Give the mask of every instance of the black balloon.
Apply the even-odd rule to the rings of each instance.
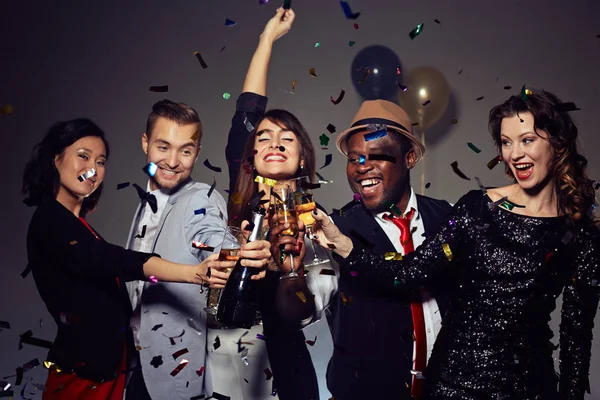
[[[397,103],[398,81],[401,76],[397,72],[402,70],[401,62],[397,54],[387,47],[379,45],[373,45],[365,48],[358,52],[353,61],[351,68],[351,79],[357,91],[364,100],[384,99]]]

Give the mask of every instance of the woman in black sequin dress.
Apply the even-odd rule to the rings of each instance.
[[[384,257],[354,250],[350,238],[343,236],[323,213],[316,217],[322,222],[321,242],[335,245],[344,273],[350,273],[368,285],[388,285],[404,291],[414,290],[449,272],[457,278],[450,310],[446,315],[426,371],[424,399],[582,399],[587,388],[593,323],[600,295],[600,232],[593,222],[594,191],[585,174],[586,159],[576,150],[577,129],[560,101],[550,93],[536,91],[524,97],[514,96],[490,112],[490,130],[514,184],[501,188],[470,192],[460,199],[438,233],[401,261],[386,261]],[[552,333],[548,325],[557,297],[563,292],[562,319],[560,327],[560,378],[554,373]]]

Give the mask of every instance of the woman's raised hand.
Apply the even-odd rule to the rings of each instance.
[[[273,42],[286,34],[291,28],[293,22],[295,18],[295,12],[291,9],[284,9],[282,7],[278,8],[274,17],[269,20],[264,29],[261,37],[269,40]]]

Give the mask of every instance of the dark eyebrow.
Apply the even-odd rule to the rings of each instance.
[[[518,137],[520,138],[521,137],[529,134],[533,134],[537,135],[537,133],[530,131],[525,132],[521,133]],[[510,138],[505,134],[501,134],[501,136],[503,136],[507,138]]]
[[[266,132],[271,133],[273,133],[273,130],[269,129],[265,129],[258,131],[256,134],[256,136],[259,136]]]

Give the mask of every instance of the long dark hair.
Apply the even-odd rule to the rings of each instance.
[[[489,130],[499,151],[502,147],[501,132],[502,119],[529,112],[534,116],[534,131],[543,130],[548,132],[548,140],[555,152],[548,167],[556,188],[558,214],[567,216],[570,225],[582,220],[595,202],[595,191],[587,176],[586,170],[587,160],[583,155],[578,152],[576,142],[578,131],[565,106],[554,94],[543,90],[532,90],[530,94],[511,97],[502,104],[495,107],[490,111],[489,120]],[[511,169],[506,164],[505,169],[506,173],[512,180],[516,181]]]
[[[266,119],[294,133],[298,139],[301,149],[300,158],[304,160],[304,169],[299,167],[291,178],[295,178],[301,176],[308,176],[312,181],[315,175],[316,165],[314,147],[306,130],[297,118],[291,113],[285,110],[277,109],[273,109],[266,112],[261,120],[256,125],[254,131],[249,137],[244,149],[241,166],[235,186],[234,193],[239,193],[241,197],[241,202],[236,204],[231,201],[232,195],[228,204],[228,212],[230,224],[238,227],[244,219],[250,220],[252,211],[249,206],[249,202],[258,190],[258,184],[254,182],[257,175],[256,170],[253,168],[252,161],[254,153],[256,130],[262,121]],[[252,170],[252,173],[246,172]]]
[[[23,178],[22,193],[25,197],[24,203],[30,206],[37,206],[47,201],[56,199],[60,185],[60,177],[54,162],[56,155],[62,155],[65,149],[80,139],[89,136],[99,137],[104,143],[106,150],[106,157],[109,158],[109,146],[104,133],[95,123],[88,119],[81,118],[63,122],[58,122],[52,125],[42,141],[34,147],[31,159],[25,167]],[[87,213],[95,208],[102,194],[103,188],[103,182],[91,195],[84,199],[79,216],[84,217]]]

